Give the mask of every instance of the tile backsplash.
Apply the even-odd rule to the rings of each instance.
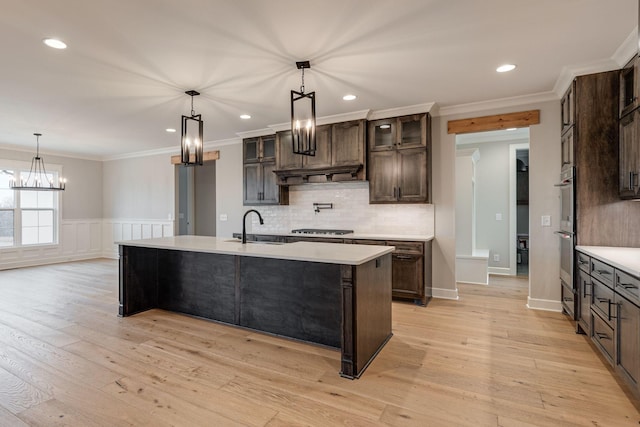
[[[317,228],[350,229],[363,234],[434,234],[434,206],[430,204],[369,204],[369,191],[368,182],[348,183],[305,184],[291,187],[289,195],[290,204],[286,206],[260,206],[256,207],[264,219],[264,225],[260,225],[257,216],[253,215],[251,227],[253,233],[287,233],[296,228]],[[313,203],[333,203],[333,209],[322,209],[317,214],[314,210]]]

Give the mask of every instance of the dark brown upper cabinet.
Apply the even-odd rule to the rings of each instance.
[[[620,71],[620,84],[619,113],[620,119],[638,107],[638,98],[640,90],[640,84],[638,80],[639,73],[638,66],[639,62],[637,54]]]
[[[365,179],[365,129],[364,120],[353,121],[322,125],[316,128],[316,151],[315,156],[309,156],[294,154],[292,148],[291,131],[277,132],[277,145],[278,149],[277,168],[278,181],[280,185],[302,184],[308,182],[321,182]]]
[[[568,130],[574,126],[575,120],[575,86],[573,82],[563,96],[561,100],[561,133],[564,134]]]
[[[368,171],[370,191],[370,203],[430,203],[430,123],[428,113],[371,121],[368,126],[369,158]]]
[[[631,113],[626,115],[620,119],[619,148],[619,194],[622,199],[633,199],[640,198],[639,186],[640,184],[640,143],[639,139],[640,135],[640,110],[637,109]]]
[[[275,135],[271,135],[253,138],[248,138],[243,140],[243,205],[269,205],[288,204],[288,188],[280,188],[277,184],[277,178],[274,172],[276,164],[277,151],[276,139]]]

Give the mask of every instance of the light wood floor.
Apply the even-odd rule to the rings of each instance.
[[[339,378],[339,352],[157,310],[124,319],[117,317],[117,261],[97,260],[0,272],[0,426],[42,425],[101,426],[224,426],[228,425],[277,426],[294,425],[503,426],[639,426],[639,404],[630,397],[583,335],[576,335],[563,314],[526,310],[526,280],[494,278],[491,286],[460,285],[460,301],[433,300],[426,309],[405,303],[393,303],[393,338],[359,381]]]

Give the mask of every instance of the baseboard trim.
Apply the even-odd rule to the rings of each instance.
[[[511,275],[511,271],[510,268],[494,267],[488,267],[488,272],[489,274],[502,275]]]
[[[557,312],[562,312],[562,305],[560,301],[550,300],[537,299],[528,297],[527,304],[527,308],[537,310]]]
[[[458,290],[456,289],[432,288],[432,297],[435,298],[455,300],[459,300]]]
[[[69,262],[89,260],[93,259],[106,258],[100,253],[88,253],[86,254],[78,254],[71,256],[60,256],[36,259],[21,260],[8,262],[3,262],[0,266],[0,270],[6,270],[18,268],[32,267],[55,264]]]

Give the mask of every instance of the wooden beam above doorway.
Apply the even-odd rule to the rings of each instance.
[[[461,134],[486,131],[502,130],[512,128],[526,127],[540,123],[540,110],[532,110],[528,111],[479,117],[473,118],[448,121],[448,134]]]
[[[214,151],[203,152],[203,162],[214,161],[219,159],[220,158],[220,154],[218,150]],[[175,165],[180,164],[182,164],[181,157],[180,155],[174,155],[176,156],[171,156],[171,164]],[[190,159],[191,161],[195,161],[195,154],[191,154]]]

